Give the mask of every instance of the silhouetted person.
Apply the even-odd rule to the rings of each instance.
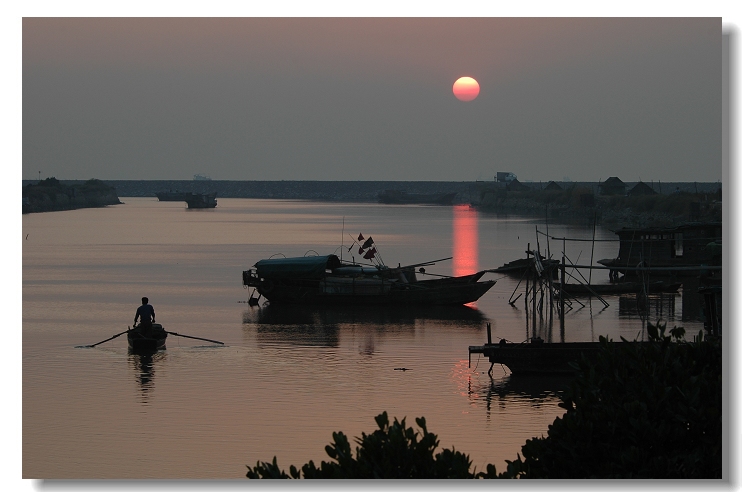
[[[134,324],[136,324],[138,320],[140,321],[139,328],[142,334],[149,335],[152,330],[152,325],[155,321],[155,312],[153,307],[148,302],[148,297],[142,297],[142,305],[138,307],[135,316]]]

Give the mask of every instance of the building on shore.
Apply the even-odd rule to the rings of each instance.
[[[599,185],[599,194],[606,196],[615,195],[624,196],[626,193],[626,184],[617,177],[610,177],[604,182]]]

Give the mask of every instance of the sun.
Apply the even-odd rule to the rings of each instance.
[[[472,77],[464,76],[466,77],[459,77],[453,85],[453,92],[457,99],[467,102],[475,99],[478,95],[480,91],[479,83]]]

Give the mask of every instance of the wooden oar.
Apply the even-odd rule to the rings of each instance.
[[[167,334],[183,337],[188,338],[206,341],[223,345],[225,344],[223,342],[209,339],[191,336],[179,334],[175,332],[172,332],[166,331]]]
[[[78,346],[78,348],[91,348],[103,343],[111,340],[120,336],[129,331],[129,329],[127,326],[127,330],[117,334],[109,338],[97,343],[90,345],[82,346]]]

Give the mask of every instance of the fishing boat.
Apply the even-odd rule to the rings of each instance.
[[[558,282],[554,284],[556,289],[562,289],[566,294],[574,296],[581,295],[612,295],[638,293],[646,290],[647,293],[672,293],[677,292],[682,284],[662,281],[656,281],[645,284],[641,282],[630,282],[626,281],[607,284],[589,284],[565,283],[563,286]]]
[[[185,200],[187,203],[189,209],[193,209],[214,208],[217,206],[216,196],[216,192],[209,194],[190,193],[185,196]]]
[[[167,334],[160,323],[153,323],[151,333],[147,337],[139,331],[137,326],[127,332],[127,337],[129,349],[133,351],[155,351],[165,349]]]
[[[252,269],[243,271],[243,286],[254,288],[257,293],[272,303],[351,305],[463,305],[476,301],[495,284],[495,280],[480,281],[486,270],[468,275],[450,277],[427,274],[424,267],[450,258],[406,266],[390,267],[382,264],[364,265],[343,261],[334,254],[330,255],[264,259],[257,262]],[[418,273],[426,278],[418,279]]]

